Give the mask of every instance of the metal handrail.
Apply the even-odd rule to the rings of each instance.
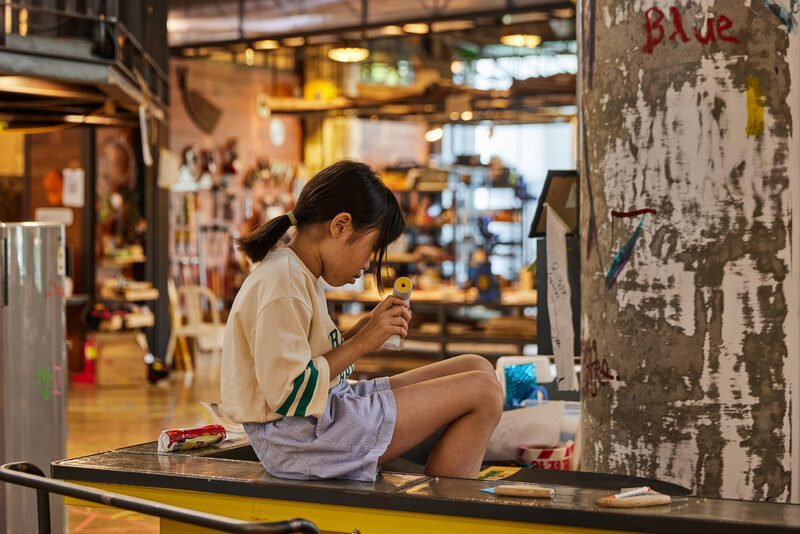
[[[299,533],[308,534],[320,534],[318,527],[313,523],[305,519],[293,519],[276,522],[250,522],[183,508],[119,494],[95,489],[63,481],[50,479],[36,466],[28,462],[15,462],[0,466],[0,480],[36,489],[37,495],[39,534],[50,534],[50,516],[49,493],[55,493],[109,506],[133,511],[203,527],[234,533],[283,534]]]

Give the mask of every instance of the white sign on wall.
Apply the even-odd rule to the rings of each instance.
[[[83,207],[85,196],[85,171],[81,168],[76,169],[70,168],[66,168],[62,170],[63,182],[63,197],[62,202],[64,206],[73,207]]]

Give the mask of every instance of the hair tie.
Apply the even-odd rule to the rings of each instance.
[[[289,211],[287,214],[290,220],[291,226],[296,226],[297,224],[297,220],[295,216],[292,211]]]

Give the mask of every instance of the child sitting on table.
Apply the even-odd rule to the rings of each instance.
[[[221,397],[227,413],[244,427],[255,452],[271,476],[300,479],[333,478],[374,481],[381,465],[407,451],[441,428],[446,427],[431,453],[425,469],[428,475],[477,478],[489,437],[500,418],[503,402],[501,387],[490,362],[478,355],[463,355],[387,377],[349,383],[354,362],[367,353],[378,350],[390,335],[406,336],[411,313],[408,303],[389,295],[351,329],[340,333],[329,316],[323,285],[341,286],[356,281],[374,258],[374,272],[378,288],[388,245],[404,233],[405,223],[396,198],[367,164],[345,159],[322,170],[303,187],[294,210],[268,221],[237,241],[238,248],[254,262],[261,262],[245,281],[235,299],[225,330],[222,360]],[[273,247],[292,226],[297,230],[286,247]]]

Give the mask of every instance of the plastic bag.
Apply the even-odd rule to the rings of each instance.
[[[535,363],[526,363],[524,364],[510,364],[504,366],[504,374],[506,382],[506,404],[510,406],[519,406],[522,402],[535,396],[537,387],[536,368]]]
[[[529,447],[553,447],[559,444],[562,409],[562,403],[543,403],[539,405],[504,411],[500,421],[489,440],[484,458],[485,461],[504,460],[518,460],[520,448]]]

